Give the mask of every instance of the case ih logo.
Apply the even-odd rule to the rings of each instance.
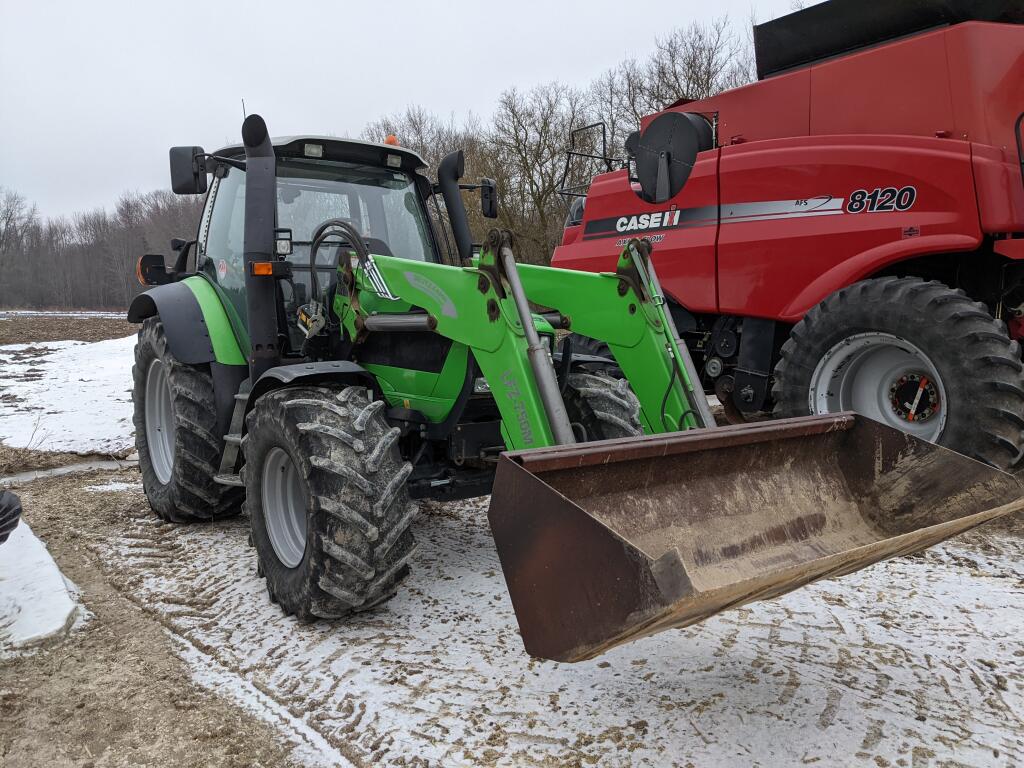
[[[775,221],[843,214],[845,198],[821,195],[812,198],[741,203],[724,203],[720,206],[707,206],[691,208],[676,208],[665,211],[630,215],[592,220],[585,223],[583,239],[587,240],[620,236],[625,233],[666,231],[685,228],[744,223],[758,221]],[[870,197],[865,191],[864,200],[869,201]],[[913,205],[913,199],[908,197],[909,204]]]
[[[680,210],[676,209],[667,211],[620,217],[616,222],[616,231],[621,233],[630,231],[658,229],[677,226],[680,218]]]

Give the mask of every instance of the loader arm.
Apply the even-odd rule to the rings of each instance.
[[[514,305],[497,291],[489,274],[476,267],[464,268],[383,256],[373,256],[373,262],[388,290],[403,302],[425,310],[435,324],[436,333],[468,346],[488,383],[502,418],[502,434],[509,449],[545,447],[556,445],[526,353],[527,342]],[[360,320],[365,322],[365,316],[352,312],[350,303],[339,314],[353,338],[361,332]],[[356,281],[362,292],[380,290],[360,273]]]
[[[662,305],[656,304],[633,264],[637,254],[627,246],[620,255],[617,272],[597,274],[522,264],[518,270],[528,297],[535,303],[554,309],[569,318],[572,331],[606,342],[641,404],[640,419],[646,434],[657,434],[695,428],[703,425],[690,406],[691,399],[704,393],[696,391],[684,367],[677,364],[683,354],[674,339]]]
[[[527,340],[512,298],[503,288],[493,252],[485,249],[475,266],[462,268],[375,255],[374,263],[389,290],[403,303],[423,308],[436,323],[435,332],[470,347],[493,393],[502,416],[504,437],[510,450],[551,446],[556,444],[542,404],[535,377],[526,359]],[[647,435],[697,427],[699,422],[688,405],[687,390],[693,386],[672,357],[680,354],[659,306],[655,304],[631,268],[634,255],[627,246],[620,257],[618,273],[597,274],[520,264],[517,270],[529,300],[569,316],[573,330],[606,341],[641,403],[640,419]],[[353,336],[360,331],[354,313],[344,315]],[[363,290],[374,290],[369,280],[359,279]]]

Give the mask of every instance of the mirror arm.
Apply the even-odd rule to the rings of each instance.
[[[198,240],[190,240],[183,245],[178,253],[172,272],[174,279],[178,279],[178,276],[183,274],[186,270],[188,257],[191,250]]]
[[[244,171],[246,168],[246,164],[244,160],[240,160],[223,156],[206,154],[207,155],[203,155],[204,159],[216,161],[219,164],[223,164]]]

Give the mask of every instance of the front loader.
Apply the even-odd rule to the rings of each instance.
[[[484,216],[495,214],[494,184],[463,185],[461,152],[444,158],[432,183],[418,155],[398,146],[313,137],[270,140],[264,120],[253,114],[242,125],[243,144],[208,155],[198,146],[171,149],[172,186],[181,194],[209,192],[196,240],[181,244],[172,270],[156,255],[139,260],[139,280],[152,287],[133,301],[128,319],[142,323],[133,374],[136,434],[145,491],[156,514],[173,523],[209,519],[246,510],[262,576],[272,599],[300,619],[339,618],[389,599],[410,568],[416,498],[458,499],[491,493],[489,520],[526,649],[534,656],[575,662],[642,635],[693,623],[722,610],[921,548],[1022,507],[1018,485],[1010,475],[850,413],[716,429],[691,361],[667,311],[646,239],[625,242],[614,272],[596,274],[515,264],[513,236],[495,229],[475,251],[460,191],[480,188]],[[670,135],[663,146],[647,147],[644,194],[664,195],[686,182],[691,149]],[[623,377],[605,375],[610,359],[574,353],[570,342],[555,343],[559,329],[604,341]]]

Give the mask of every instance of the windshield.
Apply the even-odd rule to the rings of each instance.
[[[294,269],[292,280],[279,283],[294,350],[301,346],[302,335],[294,321],[298,308],[313,298],[309,268],[310,242],[317,227],[330,217],[348,220],[363,236],[371,254],[397,257],[419,261],[437,261],[424,209],[412,178],[403,172],[349,163],[283,158],[277,162],[277,227],[292,229],[293,252],[288,258]],[[199,236],[200,268],[221,287],[242,320],[246,318],[244,251],[245,172],[239,168],[224,169],[211,189]],[[339,242],[336,238],[320,247],[317,260],[321,291],[336,279]]]
[[[356,164],[310,160],[280,159],[277,172],[278,227],[291,229],[295,251],[291,261],[308,264],[308,246],[317,227],[330,217],[348,220],[363,236],[371,253],[421,261],[436,261],[422,204],[412,179],[404,172]],[[318,255],[318,264],[334,264],[336,256],[333,248],[323,247]]]

